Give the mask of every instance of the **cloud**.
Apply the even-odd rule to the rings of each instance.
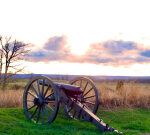
[[[142,44],[139,44],[135,42],[131,41],[126,41],[120,40],[118,41],[110,40],[108,41],[103,42],[92,44],[91,44],[89,49],[85,55],[86,55],[85,58],[87,58],[88,62],[98,64],[111,65],[116,66],[125,65],[129,65],[137,63],[146,63],[150,62],[150,50],[146,49]]]
[[[136,43],[129,41],[121,41],[123,40],[117,41],[112,41],[114,40],[110,41],[107,41],[103,43],[104,49],[107,49],[110,53],[115,55],[116,53],[117,55],[123,53],[125,51],[130,50],[137,49]]]
[[[107,65],[116,65],[114,66],[121,65],[126,65],[130,63],[135,62],[134,58],[137,58],[139,50],[138,45],[136,43],[129,41],[125,41],[119,40],[121,41],[108,40],[110,41],[107,41],[99,43],[91,44],[89,49],[85,55],[87,55],[84,57],[89,59],[87,60],[90,60],[90,63],[100,64],[101,63]]]
[[[96,43],[91,44],[90,47],[85,54],[81,56],[75,55],[72,54],[70,48],[67,44],[67,38],[64,36],[56,36],[48,39],[46,43],[43,46],[43,47],[32,52],[27,56],[27,60],[35,62],[43,61],[44,62],[58,61],[61,62],[80,63],[88,63],[99,64],[116,66],[125,65],[129,65],[137,63],[146,63],[150,62],[150,49],[142,47],[144,46],[142,45],[132,41],[125,41],[121,40],[117,41],[113,40],[109,40],[104,42]]]
[[[37,62],[41,61],[45,62],[56,61],[66,61],[71,54],[72,56],[70,49],[69,45],[68,47],[67,44],[67,40],[66,36],[54,36],[56,37],[52,37],[48,39],[48,41],[44,44],[42,48],[38,48],[37,50],[31,52],[26,56],[26,60],[28,61]]]
[[[49,38],[47,42],[45,43],[43,48],[47,50],[52,50],[56,51],[60,50],[64,50],[64,46],[67,44],[67,40],[65,36],[57,36]]]
[[[147,50],[142,52],[141,53],[142,56],[150,58],[150,50]]]

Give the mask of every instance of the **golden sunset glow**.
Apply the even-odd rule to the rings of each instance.
[[[150,70],[150,64],[148,63],[150,46],[150,20],[149,16],[150,10],[149,6],[150,2],[149,0],[84,0],[43,0],[0,0],[0,14],[1,18],[0,25],[0,35],[5,36],[12,36],[12,38],[29,43],[34,45],[33,49],[34,53],[29,61],[24,61],[24,63],[27,67],[26,70],[33,73],[50,74],[76,74],[99,75],[123,75],[146,76],[150,75],[149,68]],[[113,48],[104,48],[107,46],[101,44],[108,41],[110,42],[115,41],[122,41],[122,45],[123,47],[109,55],[112,52]],[[60,48],[59,52],[55,47],[56,54],[62,53],[59,58],[52,53],[49,57],[48,54],[52,51],[47,52],[44,48],[44,46],[48,48],[47,42],[52,46],[52,43],[57,45],[57,41]],[[124,46],[124,43],[129,41],[138,44],[132,48]],[[131,58],[125,56],[128,52]],[[40,50],[41,52],[40,57],[38,54]],[[46,55],[44,60],[42,55]],[[100,49],[109,49],[104,51]],[[35,56],[39,57],[39,61]],[[63,50],[63,45],[65,49]],[[34,60],[31,58],[34,57]]]

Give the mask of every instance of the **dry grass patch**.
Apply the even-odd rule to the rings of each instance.
[[[149,85],[133,83],[127,83],[121,88],[117,90],[116,89],[116,83],[96,83],[96,87],[99,89],[100,97],[100,106],[103,107],[108,108],[125,107],[133,107],[146,108],[150,109],[150,92]],[[12,107],[22,107],[22,105],[23,99],[22,101],[23,93],[24,89],[19,87],[24,87],[25,85],[25,83],[18,87],[19,84],[14,84],[14,88],[13,91],[11,86],[11,90],[8,90],[4,91],[0,90],[0,107],[7,107],[5,108]],[[15,90],[19,88],[21,89],[17,90]]]
[[[100,94],[100,98],[101,106],[109,108],[120,107],[135,107],[146,108],[150,108],[150,90],[144,89],[143,90],[143,86],[137,85],[133,83],[128,83],[121,88],[117,90],[110,88],[109,89],[109,85],[103,84],[100,86],[99,84]]]
[[[6,90],[4,91],[0,90],[0,105],[1,109],[2,107],[6,108],[15,107],[22,107],[22,105],[23,99],[22,101],[23,94],[23,90]]]

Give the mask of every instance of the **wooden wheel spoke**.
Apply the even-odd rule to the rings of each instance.
[[[54,94],[54,92],[51,93],[51,94],[44,98],[46,99]]]
[[[49,84],[43,96],[44,97],[45,97],[47,93],[49,88],[50,88],[50,86]]]
[[[44,115],[43,107],[42,105],[41,110],[42,120],[42,124],[46,123],[45,122]]]
[[[88,99],[96,96],[94,95],[92,96],[86,97],[83,99]]]
[[[93,88],[93,87],[87,91],[83,96],[84,98]]]
[[[88,83],[89,82],[87,82],[83,90],[83,94],[86,89],[88,84]]]
[[[46,108],[45,107],[44,105],[43,107],[45,112],[48,119],[50,120],[50,117]]]
[[[41,109],[41,108],[40,106],[38,112],[37,116],[36,123],[38,123],[40,115]]]
[[[84,101],[84,103],[89,103],[87,104],[95,105],[95,103],[88,101]]]
[[[28,111],[36,106],[35,104],[29,108],[26,109],[26,111]]]
[[[33,85],[33,83],[31,86],[34,91],[39,98],[39,95],[37,91]]]
[[[37,98],[37,96],[35,96],[32,92],[28,91],[29,94],[35,98]]]
[[[50,101],[46,100],[43,102],[48,103],[55,103],[57,101]]]
[[[51,107],[46,104],[45,105],[50,111],[54,112],[54,111]]]
[[[45,84],[45,80],[43,80],[42,89],[41,97],[42,96],[43,98],[44,88]]]
[[[32,114],[30,118],[31,120],[33,118],[37,111],[39,107],[38,105]]]
[[[40,87],[39,80],[37,80],[37,83],[39,95],[40,97],[41,95]]]

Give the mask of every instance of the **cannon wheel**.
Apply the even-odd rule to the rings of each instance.
[[[59,96],[58,91],[56,87],[52,81],[48,78],[43,76],[39,76],[37,77],[36,77],[29,82],[25,89],[23,97],[23,104],[24,112],[28,119],[29,119],[36,123],[43,124],[49,124],[54,121],[57,115],[59,107]]]
[[[85,77],[80,77],[78,78],[77,78],[71,81],[70,83],[71,85],[75,85],[80,86],[80,87],[83,92],[82,96],[81,94],[81,98],[80,102],[86,106],[89,110],[95,114],[96,114],[97,110],[98,110],[99,102],[99,94],[98,90],[92,80],[89,79]],[[63,105],[63,106],[65,113],[68,117],[68,118],[73,119],[79,119],[74,110],[71,106]]]

